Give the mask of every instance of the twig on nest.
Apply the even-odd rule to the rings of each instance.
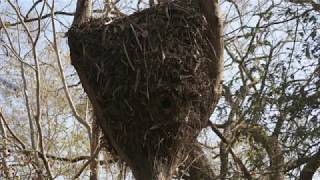
[[[128,61],[128,63],[133,71],[135,71],[135,68],[129,56],[125,43],[124,42],[122,43],[123,45],[124,52]]]
[[[132,24],[130,24],[130,26],[133,32],[138,45],[140,50],[143,51],[142,48],[142,46],[140,42],[136,32]]]

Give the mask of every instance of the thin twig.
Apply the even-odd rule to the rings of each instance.
[[[142,46],[140,42],[136,32],[132,24],[130,24],[130,26],[134,34],[135,38],[140,50],[143,51],[142,48]]]
[[[26,65],[35,71],[37,70],[31,65],[23,61],[23,60],[18,54],[15,50],[13,44],[12,40],[11,39],[8,31],[2,20],[1,16],[0,18],[0,26],[2,26],[4,30],[8,40],[10,47],[6,44],[2,44],[2,46],[3,46],[10,50],[17,59],[22,63]]]
[[[9,126],[7,122],[2,113],[1,111],[0,113],[0,118],[1,118],[3,123],[8,131],[15,140],[21,145],[22,149],[25,149],[26,147],[26,146],[19,137],[15,135],[15,134]]]
[[[82,173],[91,162],[96,158],[100,151],[102,147],[103,146],[99,145],[91,156],[89,160],[83,165],[72,179],[77,179]]]
[[[234,160],[239,166],[241,170],[244,174],[247,179],[250,180],[252,179],[252,177],[250,173],[242,162],[236,155],[233,151],[231,147],[229,148],[228,149],[229,153],[231,154]],[[217,135],[222,141],[224,143],[228,145],[231,144],[228,141],[218,129],[214,124],[209,121],[209,125],[211,128]]]
[[[15,26],[25,23],[37,21],[39,20],[39,17],[35,17],[37,18],[29,18],[31,19],[24,18],[21,20],[13,23],[9,23],[7,21],[5,25],[9,27]],[[57,11],[53,13],[56,15],[61,15],[74,16],[74,13],[72,12],[65,12],[61,11]],[[51,13],[43,15],[40,17],[40,21],[41,20],[51,17]],[[0,31],[4,26],[4,24],[0,24]]]
[[[127,51],[127,49],[124,42],[123,43],[123,48],[126,56],[129,64],[133,71],[135,71],[135,69],[129,55]]]
[[[51,9],[51,22],[52,26],[53,42],[50,42],[53,47],[58,63],[58,64],[60,75],[61,80],[63,84],[65,94],[68,101],[70,107],[74,116],[80,124],[82,124],[86,129],[90,140],[91,138],[91,128],[89,124],[87,123],[85,119],[81,118],[81,117],[78,112],[74,105],[73,101],[70,95],[67,83],[66,82],[64,73],[60,56],[57,43],[56,30],[54,16],[55,18],[54,11],[54,1],[52,1],[52,6],[51,8],[47,2],[47,6]]]
[[[1,164],[2,168],[1,168],[5,175],[5,177],[10,178],[10,172],[9,172],[10,170],[7,163],[8,154],[7,147],[7,137],[6,130],[5,130],[2,116],[1,114],[0,123],[0,133],[2,140],[2,149],[0,151],[2,155],[1,157],[0,155]]]
[[[32,47],[32,54],[34,59],[36,70],[36,108],[36,124],[38,131],[38,142],[40,150],[42,154],[45,154],[44,151],[43,137],[41,123],[41,114],[42,116],[41,110],[42,112],[41,105],[41,87],[42,89],[41,78],[40,67],[36,49],[37,42],[39,38],[41,29],[41,25],[40,23],[42,15],[44,11],[45,3],[43,3],[40,14],[38,17],[38,31],[35,38],[33,38],[31,33],[29,29],[23,20],[21,14],[15,5],[9,0],[8,1],[8,2],[15,12],[19,19],[22,23],[22,25],[26,32],[31,43]],[[42,159],[45,167],[47,171],[49,178],[49,179],[53,179],[50,166],[45,156]]]

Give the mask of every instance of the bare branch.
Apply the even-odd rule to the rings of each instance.
[[[44,11],[45,4],[44,2],[39,16],[38,17],[38,30],[35,38],[33,38],[31,33],[29,29],[24,22],[20,12],[19,11],[15,5],[10,1],[8,1],[8,2],[15,12],[19,19],[21,21],[24,28],[27,33],[30,43],[31,41],[32,48],[32,52],[36,68],[36,102],[37,106],[36,115],[35,120],[36,118],[36,124],[38,131],[38,138],[39,138],[38,142],[40,150],[42,154],[45,154],[44,151],[43,137],[41,123],[41,117],[42,113],[41,104],[41,87],[42,89],[41,78],[40,67],[36,49],[38,38],[39,38],[41,29],[40,26],[41,17]],[[45,156],[42,159],[43,161],[49,177],[51,179],[53,179],[50,168],[50,166]]]
[[[320,12],[320,3],[315,2],[317,1],[311,0],[290,0],[288,1],[293,3],[300,4],[306,5],[304,4],[311,5],[313,9]]]
[[[212,124],[209,120],[209,125],[211,128],[222,141],[224,143],[228,145],[229,146],[228,150],[229,152],[232,156],[234,160],[238,165],[246,178],[246,179],[251,180],[252,178],[252,177],[250,173],[242,162],[236,155],[233,151],[231,147],[230,148],[230,143],[228,141],[222,134],[214,124]]]
[[[316,172],[316,171],[320,166],[320,148],[316,154],[312,156],[313,158],[309,160],[302,170],[300,174],[300,180],[312,180],[314,175]]]
[[[44,0],[38,0],[35,2],[34,3],[28,11],[25,17],[26,18],[28,18],[29,15],[32,11],[39,3],[43,1]]]
[[[74,180],[78,178],[90,163],[96,158],[100,151],[102,147],[99,145],[93,153],[90,158],[80,169],[72,179],[74,179]]]
[[[20,21],[9,23],[11,22],[6,22],[5,25],[8,27],[10,27],[18,25],[25,23],[37,21],[39,21],[39,17],[34,17],[36,18],[22,18],[22,20],[18,20]],[[59,15],[74,16],[74,13],[72,12],[57,11],[53,13],[56,15]],[[49,14],[45,14],[40,17],[41,20],[51,17],[51,13],[47,13]],[[5,24],[0,24],[0,30],[5,26],[3,25]]]
[[[2,115],[0,111],[1,118],[0,119],[0,137],[2,138],[2,142],[1,144],[3,149],[0,150],[0,160],[1,166],[6,178],[10,178],[10,170],[7,163],[8,154],[7,149],[7,136],[6,131],[4,127],[4,117],[3,119]]]
[[[256,142],[261,144],[266,151],[269,157],[270,161],[270,166],[269,168],[271,172],[270,175],[270,179],[279,180],[285,179],[284,178],[284,159],[282,150],[278,140],[277,137],[267,135],[263,128],[258,125],[250,125],[252,126],[244,127],[242,131],[244,135],[245,134],[248,134],[252,136]]]
[[[13,131],[12,131],[3,115],[1,111],[0,113],[0,117],[2,120],[2,121],[6,128],[15,140],[21,145],[22,149],[25,149],[26,147],[26,146],[18,136],[17,137]]]
[[[63,84],[65,94],[68,101],[70,107],[74,116],[77,120],[78,122],[84,126],[87,131],[90,140],[91,138],[91,128],[89,124],[80,116],[75,107],[72,99],[69,92],[68,86],[66,82],[61,60],[59,52],[57,43],[56,30],[54,16],[55,18],[54,11],[54,1],[52,1],[52,6],[51,8],[47,2],[47,6],[51,9],[51,20],[52,28],[53,34],[52,32],[53,38],[53,42],[50,42],[53,47],[58,63],[58,65],[60,73],[60,77]]]

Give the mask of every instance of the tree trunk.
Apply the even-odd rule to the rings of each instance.
[[[88,22],[92,15],[92,0],[78,0],[77,3],[76,10],[72,26],[79,25],[85,22]]]

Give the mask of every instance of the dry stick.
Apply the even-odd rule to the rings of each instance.
[[[20,140],[21,139],[17,137],[19,136],[15,135],[15,134],[11,129],[6,121],[6,120],[1,112],[0,110],[0,122],[2,118],[2,121],[6,128],[9,132],[15,141],[16,141],[21,145],[21,149],[25,150],[26,149],[26,145]],[[38,163],[36,166],[38,167]],[[19,145],[18,147],[20,148]]]
[[[123,46],[125,54],[127,58],[128,63],[133,71],[135,71],[134,65],[133,64],[128,53],[124,42],[123,41]]]
[[[99,147],[98,145],[94,152],[91,156],[89,160],[84,164],[72,179],[77,179],[82,173],[86,168],[96,157],[99,153],[102,147],[100,144]]]
[[[12,8],[13,8],[27,33],[29,39],[32,45],[32,52],[35,63],[36,69],[36,102],[37,106],[36,117],[36,124],[38,131],[39,137],[38,135],[39,140],[38,142],[40,150],[42,154],[46,154],[44,152],[43,138],[41,124],[41,86],[42,88],[41,80],[40,67],[37,55],[36,49],[37,41],[39,37],[41,28],[40,29],[41,24],[40,23],[41,19],[41,15],[44,11],[45,3],[43,4],[40,15],[38,18],[38,32],[36,36],[36,38],[33,38],[31,33],[28,28],[24,22],[22,17],[18,9],[14,6],[10,0],[8,0],[8,2]],[[49,178],[49,179],[53,179],[51,171],[50,166],[45,156],[42,159],[45,167],[47,171]]]
[[[130,26],[134,34],[135,38],[140,50],[143,51],[142,48],[142,46],[137,35],[137,33],[134,28],[132,24],[130,24]]]
[[[89,160],[91,157],[92,156],[82,155],[75,157],[61,157],[51,154],[45,154],[46,157],[51,159],[55,161],[58,161],[70,163],[79,163],[77,162],[82,161]],[[43,158],[44,155],[39,151],[29,150],[23,148],[25,147],[20,147],[18,146],[21,150],[15,151],[23,154],[27,156],[31,155],[33,153],[37,154],[40,158]],[[9,132],[15,141],[19,141],[19,138],[14,134],[10,128],[10,127],[8,128],[7,122],[2,123]],[[113,159],[110,159],[106,160],[101,160],[97,162],[101,165],[106,164],[112,164],[117,162],[118,161]],[[20,142],[18,143],[23,145],[20,146],[25,146],[22,142]],[[13,152],[14,152],[14,150],[8,149],[8,151]],[[0,123],[2,119],[3,118],[0,118]],[[1,123],[0,125],[0,130],[1,128]],[[0,150],[4,150],[2,149],[4,148],[0,149]]]
[[[87,121],[82,118],[81,117],[77,111],[77,110],[74,105],[73,101],[70,95],[67,83],[66,82],[64,73],[63,69],[59,52],[57,42],[56,32],[55,23],[54,16],[55,18],[54,11],[54,4],[55,6],[54,0],[52,2],[52,8],[47,2],[47,6],[51,9],[51,19],[53,39],[53,43],[50,42],[53,47],[58,63],[59,70],[61,79],[63,84],[65,94],[68,101],[70,107],[74,116],[80,124],[81,124],[86,128],[89,138],[90,140],[91,138],[91,128]]]
[[[8,154],[6,153],[8,152],[7,149],[7,136],[6,131],[3,125],[4,125],[1,119],[2,119],[4,118],[0,118],[0,134],[2,138],[2,155],[0,158],[2,167],[2,171],[3,170],[6,177],[9,178],[10,178],[10,174],[9,169],[7,163]]]
[[[232,156],[234,160],[240,167],[240,168],[244,174],[247,179],[250,180],[252,179],[252,177],[250,173],[240,159],[236,156],[231,147],[229,148],[228,149],[228,150]],[[214,124],[209,121],[209,123],[208,123],[211,128],[217,135],[222,141],[224,143],[228,145],[231,144],[228,141],[222,134]]]
[[[20,69],[23,82],[23,89],[25,100],[28,117],[30,130],[30,134],[31,144],[33,149],[36,150],[36,142],[35,138],[36,134],[32,120],[30,105],[29,98],[27,91],[27,82],[25,77],[25,73],[24,66],[21,62],[20,67]]]
[[[50,154],[46,154],[45,156],[55,161],[58,161],[70,163],[78,163],[80,161],[88,160],[92,157],[91,156],[81,155],[82,156],[72,157],[61,157],[54,155]],[[39,151],[25,150],[20,151],[26,155],[28,155],[32,153],[36,153],[40,156],[38,157],[43,157],[44,155]],[[112,164],[118,162],[115,160],[111,159],[109,160],[102,160],[97,163],[101,164]]]
[[[37,0],[28,11],[29,12],[27,12],[25,17],[28,18],[29,14],[31,13],[33,9],[35,9],[38,4],[44,0]]]
[[[6,45],[8,44],[3,44],[1,45],[9,49],[18,60],[22,63],[26,65],[35,71],[37,70],[31,65],[23,61],[23,60],[18,54],[15,50],[11,39],[7,29],[3,22],[1,16],[0,19],[0,26],[2,26],[9,42],[9,44],[10,46]]]
[[[50,154],[46,154],[46,157],[51,159],[53,160],[66,162],[71,163],[76,163],[80,161],[88,160],[92,157],[90,156],[80,156],[72,158],[62,157],[55,156]],[[111,164],[116,163],[116,161],[111,159],[109,160],[104,161],[104,160],[99,161],[97,162],[101,165],[104,164],[108,163],[106,164]],[[40,157],[43,156],[40,152],[37,152]]]
[[[36,71],[36,69],[31,65],[23,61],[24,57],[23,59],[20,55],[20,52],[21,48],[19,43],[18,42],[19,52],[16,51],[14,47],[13,43],[6,27],[7,26],[3,26],[5,33],[9,42],[10,48],[8,45],[4,44],[3,46],[4,46],[11,50],[11,51],[18,60],[20,63],[20,69],[22,77],[23,83],[23,90],[26,103],[26,105],[28,116],[30,129],[30,133],[31,143],[33,150],[37,150],[36,142],[35,137],[35,133],[36,135],[32,121],[32,119],[30,105],[27,90],[27,84],[26,80],[25,75],[24,65],[26,65],[32,69],[32,70]],[[37,164],[37,166],[39,166],[39,162],[37,157],[35,160]],[[18,30],[18,40],[20,40],[20,33]],[[0,24],[3,24],[1,17],[0,18]]]
[[[0,122],[2,118],[2,121],[8,131],[11,135],[15,141],[16,141],[21,145],[21,149],[25,150],[26,148],[26,146],[20,139],[11,129],[8,124],[1,111],[0,112]],[[37,164],[36,166],[38,166]]]
[[[26,147],[25,145],[20,138],[17,137],[13,131],[12,131],[3,115],[1,111],[0,113],[0,117],[2,120],[2,121],[6,128],[15,140],[21,145],[22,149],[25,149]]]
[[[126,14],[121,12],[119,8],[118,9],[117,4],[122,0],[106,0],[107,2],[106,1],[104,9],[107,9],[103,12],[108,16],[111,12],[114,15],[118,16],[116,17],[126,16]],[[92,11],[94,12],[97,10]],[[138,7],[137,9],[139,9]]]
[[[4,24],[0,24],[0,31],[5,25],[9,27],[14,26],[15,26],[19,25],[23,23],[27,23],[32,22],[40,20],[39,19],[38,17],[34,18],[30,18],[30,20],[27,16],[22,19],[24,19],[23,21],[19,21],[10,23],[11,22],[7,22]],[[72,12],[57,11],[53,13],[56,15],[73,16],[76,14],[73,12]],[[42,15],[40,19],[41,19],[41,20],[51,17],[51,13],[46,14]],[[121,12],[120,11],[119,9],[115,7],[115,9],[121,16],[125,16],[125,14]],[[98,13],[102,12],[99,10],[93,10],[93,12]]]
[[[33,70],[36,71],[36,69],[31,65],[23,61],[23,60],[14,49],[12,44],[10,44],[11,38],[9,41],[9,38],[8,38],[10,46],[10,47],[6,44],[2,44],[2,46],[3,46],[10,50],[20,63],[21,63],[27,66]],[[5,33],[7,37],[11,37],[8,34],[8,33],[5,27],[4,26]],[[1,18],[0,16],[0,26],[3,22]]]
[[[15,26],[25,23],[37,21],[39,20],[39,17],[35,17],[37,18],[33,18],[27,19],[29,18],[22,18],[25,20],[21,20],[17,22],[11,23],[7,23],[6,21],[6,24],[8,27],[13,26]],[[53,13],[56,15],[63,15],[72,16],[75,14],[71,12],[69,12],[58,11]],[[42,16],[41,15],[40,20],[45,19],[52,16],[50,15],[52,14],[46,14]],[[5,24],[0,24],[0,29],[4,27]]]
[[[35,148],[37,148],[36,144],[37,144],[35,137],[36,137],[36,134],[34,126],[32,119],[32,114],[30,106],[29,97],[28,93],[27,92],[28,88],[27,87],[27,81],[25,76],[25,72],[24,63],[20,62],[20,69],[21,75],[23,82],[23,89],[25,101],[26,109],[27,109],[28,119],[30,131],[30,139],[33,150],[38,150]],[[18,42],[18,52],[19,58],[21,55],[21,50],[20,37],[20,33],[18,25],[16,28],[18,33],[17,32]],[[37,157],[36,160],[37,164],[39,164],[39,161]],[[14,48],[13,45],[12,48]]]
[[[315,1],[311,0],[289,0],[289,2],[303,5],[308,4],[306,5],[311,5],[312,7],[315,11],[319,11],[320,13],[320,4]]]
[[[32,146],[36,151],[36,148],[34,140],[34,136],[32,132],[34,132],[33,128],[34,127],[30,125],[33,123],[30,123],[32,121],[31,116],[31,112],[29,104],[28,96],[27,91],[26,80],[24,74],[24,66],[25,64],[30,67],[34,70],[36,70],[34,67],[27,63],[23,61],[19,54],[20,53],[17,53],[15,49],[12,41],[6,27],[4,25],[4,30],[6,35],[9,42],[10,48],[9,46],[5,44],[4,46],[11,50],[14,55],[19,61],[21,64],[21,71],[23,82],[24,94],[26,102],[26,106],[28,114],[29,122],[31,131],[31,142]],[[0,18],[0,24],[3,24],[1,17]],[[20,45],[19,46],[20,48]]]

